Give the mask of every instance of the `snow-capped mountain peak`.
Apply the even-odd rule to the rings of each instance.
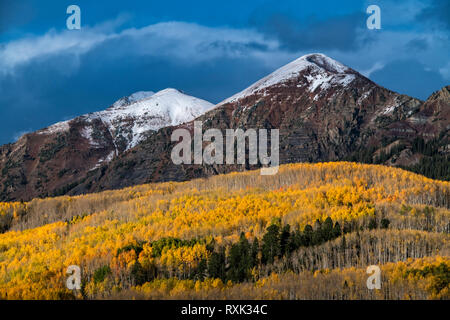
[[[326,89],[331,86],[338,85],[346,86],[355,79],[355,71],[354,71],[341,63],[321,53],[314,53],[305,55],[283,66],[267,76],[258,81],[246,89],[220,103],[221,104],[232,102],[257,93],[262,93],[263,95],[266,88],[276,85],[283,85],[283,83],[304,73],[306,78],[309,92],[314,92],[317,88]]]
[[[129,95],[131,96],[124,97],[120,99],[113,104],[113,106],[121,106],[128,105],[135,102],[146,99],[150,97],[155,94],[153,91],[139,91]]]
[[[175,89],[168,88],[129,104],[115,104],[106,110],[87,115],[91,118],[99,118],[107,125],[114,140],[118,140],[126,150],[135,146],[146,138],[148,134],[161,128],[180,124],[192,120],[206,111],[213,107],[213,104],[201,99],[187,95]]]
[[[129,149],[135,146],[146,138],[151,133],[163,127],[177,125],[192,120],[213,107],[214,105],[204,100],[187,95],[175,89],[169,88],[155,93],[148,91],[141,91],[120,99],[114,103],[108,109],[83,115],[71,120],[57,123],[45,129],[38,131],[41,134],[48,134],[68,131],[72,122],[82,122],[80,135],[88,140],[91,146],[95,148],[99,148],[103,147],[104,142],[98,133],[99,125],[107,129],[109,135],[112,139],[116,150],[116,154]]]
[[[339,73],[344,74],[352,70],[340,62],[339,62],[323,54],[319,53],[312,53],[314,54],[310,54],[303,56],[296,60],[305,60],[309,62],[314,64],[319,67],[333,73]]]

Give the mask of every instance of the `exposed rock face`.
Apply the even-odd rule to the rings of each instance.
[[[193,119],[214,106],[209,102],[186,95],[174,89],[166,89],[157,93],[149,92],[138,92],[115,102],[110,108],[78,117],[74,119],[58,123],[33,133],[23,135],[16,143],[0,146],[0,159],[1,181],[0,198],[4,200],[23,199],[28,199],[39,196],[64,194],[82,181],[88,173],[110,162],[114,157],[135,146],[144,140],[153,132],[165,126],[176,125]]]
[[[434,141],[443,155],[449,155],[449,124],[450,108],[449,87],[444,88],[430,97],[426,102],[393,92],[377,85],[357,72],[321,54],[310,54],[302,57],[283,67],[198,117],[196,121],[202,121],[204,131],[210,128],[227,129],[280,129],[280,163],[345,160],[362,161],[376,161],[389,165],[411,166],[418,163],[424,156],[413,147],[418,137],[428,141]],[[66,193],[75,194],[118,188],[142,183],[174,180],[179,181],[221,173],[251,169],[258,166],[244,165],[173,165],[170,152],[175,144],[171,142],[171,133],[177,128],[186,128],[193,132],[193,121],[149,132],[149,137],[128,150],[125,146],[113,160],[99,163],[97,158],[106,157],[114,150],[115,136],[107,133],[107,129],[99,129],[100,133],[106,135],[100,148],[87,151],[79,146],[77,139],[70,136],[66,138],[76,153],[69,149],[57,152],[56,157],[75,162],[86,167],[100,166],[92,170],[75,172],[64,177],[67,187]],[[15,168],[26,168],[22,175],[15,178],[13,185],[15,192],[8,193],[6,184],[2,194],[3,198],[30,198],[29,194],[36,194],[28,181],[18,182],[40,172],[36,166],[9,164],[2,160],[2,166],[9,172]],[[19,158],[26,159],[26,147],[31,148],[31,144],[19,140],[16,145],[2,147],[2,159],[8,158],[7,154],[21,154]],[[86,152],[99,154],[90,162],[89,157],[81,156]],[[22,139],[38,139],[35,134]],[[53,172],[69,166],[62,165]],[[41,189],[50,193],[51,187]]]
[[[282,68],[243,91],[219,104],[215,108],[196,119],[203,122],[203,131],[212,128],[227,129],[232,128],[253,129],[280,129],[280,163],[311,161],[329,161],[356,158],[362,153],[367,153],[371,159],[377,159],[382,154],[389,155],[381,162],[390,165],[415,165],[423,155],[412,152],[412,143],[418,136],[426,139],[448,139],[449,106],[448,87],[433,95],[426,103],[407,96],[398,94],[377,85],[355,71],[323,55],[314,54],[305,56]],[[174,144],[169,141],[174,129],[183,127],[193,131],[193,121],[179,126],[163,128],[132,150],[125,153],[91,176],[86,182],[74,188],[72,193],[91,192],[149,182],[174,180],[179,181],[221,173],[251,169],[257,166],[244,165],[173,165],[170,154]],[[388,154],[395,150],[396,154]]]

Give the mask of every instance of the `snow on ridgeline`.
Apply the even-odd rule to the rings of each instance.
[[[209,110],[228,102],[232,102],[255,93],[265,94],[264,89],[274,85],[281,85],[288,80],[298,76],[303,71],[308,70],[304,75],[304,82],[299,82],[298,87],[305,87],[311,92],[315,92],[315,101],[321,93],[334,86],[347,87],[355,78],[355,71],[336,61],[320,53],[305,55],[280,68],[241,92],[227,99],[215,106],[207,101],[186,95],[175,89],[167,89],[154,93],[150,91],[141,91],[120,99],[109,108],[105,110],[84,115],[77,118],[87,121],[86,126],[93,125],[93,120],[99,119],[106,126],[116,145],[116,154],[120,150],[126,150],[135,146],[146,138],[149,133],[164,127],[189,122]],[[41,134],[67,131],[72,120],[60,122],[37,132]],[[93,147],[102,147],[92,136],[93,131],[85,128],[82,134],[90,142]]]
[[[111,107],[103,111],[96,112],[86,115],[91,118],[99,117],[103,120],[112,124],[121,119],[129,119],[131,116],[137,119],[141,117],[147,119],[150,117],[164,119],[164,126],[175,125],[190,121],[201,114],[213,107],[214,105],[204,100],[187,95],[175,89],[168,88],[151,95],[143,99],[134,101],[129,104],[116,103]],[[156,130],[160,128],[153,128],[148,124],[149,129]]]
[[[190,121],[212,108],[214,105],[204,100],[187,95],[175,89],[168,88],[156,93],[141,91],[120,99],[106,110],[91,113],[66,121],[57,123],[45,129],[37,131],[40,134],[45,134],[68,131],[71,121],[78,120],[86,122],[81,134],[84,138],[88,139],[92,147],[100,147],[102,144],[95,140],[92,134],[93,132],[94,120],[99,120],[106,126],[116,145],[116,150],[119,142],[123,145],[125,142],[125,150],[132,148],[146,138],[149,132],[157,130],[164,127],[176,125]]]
[[[264,89],[277,84],[282,84],[290,79],[297,77],[301,73],[310,67],[310,71],[306,77],[309,84],[308,89],[312,93],[318,88],[325,90],[335,85],[348,86],[355,78],[354,71],[341,63],[325,55],[319,53],[315,53],[303,56],[280,68],[252,85],[246,89],[223,101],[219,105],[232,102],[259,92],[263,93]]]
[[[130,96],[124,97],[120,99],[112,105],[116,107],[128,105],[132,103],[140,101],[150,97],[155,94],[153,91],[141,91],[131,94]]]
[[[126,149],[132,148],[144,139],[149,131],[154,131],[167,126],[172,126],[191,121],[213,107],[214,105],[204,100],[187,95],[175,89],[168,88],[158,92],[146,98],[134,102],[130,104],[116,104],[106,110],[87,115],[92,119],[99,118],[108,126],[111,134],[115,139],[119,137],[128,141]]]

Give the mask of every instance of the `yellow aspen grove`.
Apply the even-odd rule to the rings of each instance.
[[[109,298],[168,299],[449,299],[450,237],[450,183],[431,179],[396,168],[343,162],[329,163],[283,165],[275,176],[261,176],[258,171],[233,173],[185,182],[154,183],[94,194],[38,199],[23,203],[14,202],[0,203],[0,299],[82,299]],[[380,291],[370,293],[366,286],[366,267],[373,264],[381,266],[383,286]],[[78,293],[66,288],[67,268],[72,265],[78,265],[82,272],[82,288]]]

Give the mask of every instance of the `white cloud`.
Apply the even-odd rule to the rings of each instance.
[[[439,69],[440,74],[442,75],[444,79],[449,80],[450,80],[450,62],[446,64],[446,65]]]
[[[130,28],[118,32],[114,31],[116,23],[108,23],[92,28],[86,27],[79,31],[64,30],[59,32],[52,30],[41,36],[32,36],[9,42],[0,48],[0,70],[6,73],[12,73],[16,67],[33,61],[42,57],[60,54],[69,54],[77,58],[93,49],[108,40],[122,39],[131,41],[132,47],[124,46],[116,49],[122,54],[168,56],[193,63],[222,56],[236,57],[251,54],[258,54],[258,46],[267,51],[277,51],[279,46],[277,41],[265,39],[264,36],[255,31],[246,29],[216,28],[207,27],[192,23],[178,22],[166,22],[151,25],[141,28]]]
[[[379,61],[377,61],[373,66],[368,69],[360,71],[360,73],[367,77],[371,77],[369,76],[374,72],[383,68],[384,68],[385,64]]]
[[[51,30],[42,36],[31,36],[7,43],[0,47],[0,73],[13,73],[16,68],[48,56],[66,54],[68,60],[65,69],[76,69],[82,56],[102,44],[110,41],[112,49],[104,53],[120,59],[132,56],[145,56],[166,57],[183,64],[195,64],[223,57],[236,58],[253,58],[269,69],[274,69],[308,52],[292,52],[283,50],[276,39],[271,39],[252,29],[236,29],[225,27],[208,27],[193,23],[179,22],[167,22],[150,25],[140,28],[130,28],[117,31],[124,19],[120,18],[92,27],[86,27],[79,31],[59,31]],[[366,29],[360,29],[357,36],[362,40],[368,36],[375,38],[361,46],[358,50],[352,51],[328,50],[324,53],[360,71],[367,76],[391,62],[397,60],[411,59],[411,54],[406,45],[415,39],[424,39],[429,46],[419,52],[414,52],[414,58],[432,70],[440,70],[441,74],[449,79],[448,55],[448,36],[445,32],[429,31],[382,30],[372,34]],[[311,51],[318,51],[311,47]]]
[[[81,31],[71,31],[67,30],[59,32],[52,30],[41,36],[30,36],[22,39],[11,41],[0,48],[0,70],[6,73],[11,73],[17,67],[38,58],[54,54],[63,53],[69,53],[78,56],[90,50],[96,45],[104,41],[109,38],[114,37],[114,34],[108,34],[101,31],[102,28],[86,28]]]

